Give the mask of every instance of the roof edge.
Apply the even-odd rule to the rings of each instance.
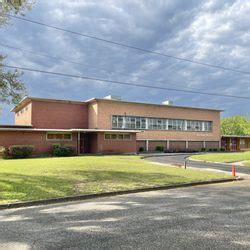
[[[0,132],[3,131],[11,132],[12,131],[19,131],[36,132],[87,132],[102,132],[127,133],[138,133],[142,131],[140,130],[124,130],[106,129],[82,129],[78,128],[72,129],[55,129],[37,128],[31,128],[33,127],[27,128],[1,128],[0,126]]]
[[[124,103],[140,105],[161,106],[159,107],[181,108],[188,109],[204,110],[213,111],[221,112],[225,111],[221,109],[209,108],[196,107],[188,106],[183,106],[173,105],[159,104],[155,103],[139,102],[130,101],[122,100],[115,100],[99,98],[92,98],[88,100],[85,101],[88,103],[101,101],[106,102],[113,102]]]
[[[90,103],[101,101],[104,102],[114,102],[131,104],[140,105],[146,105],[163,107],[178,108],[188,109],[203,110],[222,112],[225,110],[220,109],[210,108],[196,107],[188,106],[168,105],[155,103],[141,102],[131,101],[121,100],[117,100],[98,98],[92,98],[88,99],[85,101],[78,101],[63,99],[56,99],[44,98],[32,97],[26,96],[10,111],[12,112],[16,112],[20,110],[24,105],[26,105],[33,100],[36,101],[52,102],[67,103],[86,105]]]
[[[33,97],[29,96],[25,96],[12,110],[11,108],[11,112],[15,112],[20,110],[23,106],[27,105],[29,102],[33,101],[50,102],[65,103],[72,104],[77,104],[84,105],[88,104],[84,101],[79,101],[63,99],[59,99],[45,98]]]

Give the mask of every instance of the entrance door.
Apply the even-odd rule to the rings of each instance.
[[[91,140],[91,133],[80,133],[80,154],[83,154],[90,153],[90,149],[91,151],[90,147],[91,145],[90,146]]]
[[[237,138],[232,138],[231,141],[231,150],[233,151],[237,151]]]
[[[83,154],[85,153],[85,147],[84,149],[85,141],[85,133],[80,133],[80,152],[78,153]]]

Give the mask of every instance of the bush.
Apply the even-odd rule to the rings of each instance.
[[[225,148],[220,148],[221,153],[222,152],[225,152],[226,151]]]
[[[52,155],[55,156],[61,157],[66,156],[73,156],[75,153],[74,147],[70,145],[63,145],[59,144],[56,144],[52,145]]]
[[[201,148],[201,151],[204,152],[206,151],[206,148],[202,147],[204,148]]]
[[[139,152],[144,152],[144,147],[139,147]]]
[[[4,158],[7,159],[18,159],[27,158],[31,156],[34,151],[34,146],[30,145],[12,145],[14,146],[11,146],[7,149],[5,149],[4,154]]]
[[[3,152],[2,153],[2,158],[5,159],[10,159],[9,149],[8,148],[4,148]]]
[[[214,147],[213,152],[217,152],[218,150],[219,149],[215,148]]]
[[[211,152],[214,150],[211,148],[209,148],[208,151]]]
[[[155,150],[161,152],[165,151],[164,150],[164,146],[163,146],[157,145],[159,146],[156,146]]]

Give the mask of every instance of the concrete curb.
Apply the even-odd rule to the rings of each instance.
[[[237,167],[247,167],[247,166],[235,164],[234,162],[224,162],[226,163],[220,162],[216,162],[201,160],[196,159],[192,159],[192,156],[190,156],[187,158],[190,162],[194,161],[192,162],[198,162],[207,163],[211,164],[209,163],[215,164],[227,166],[231,166],[233,165]]]
[[[222,179],[207,181],[194,182],[190,183],[178,184],[163,186],[158,186],[146,188],[144,188],[129,190],[120,191],[108,192],[96,194],[81,195],[75,196],[69,196],[60,198],[56,198],[44,200],[39,200],[23,202],[4,204],[0,205],[0,210],[16,208],[27,207],[42,205],[56,204],[59,203],[84,200],[97,198],[108,197],[126,194],[131,194],[135,193],[153,191],[164,190],[180,188],[196,186],[201,185],[213,184],[220,183],[231,182],[235,181],[242,180],[241,178],[237,178],[233,179],[231,178],[227,178],[229,179]]]
[[[186,155],[190,155],[187,157],[191,157],[191,156],[199,154],[200,153],[167,153],[165,154],[156,154],[140,155],[139,153],[138,157],[139,156],[143,159],[155,157],[162,157],[171,156]]]

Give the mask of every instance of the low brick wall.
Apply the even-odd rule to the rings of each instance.
[[[75,133],[72,134],[72,141],[47,141],[46,138],[46,132],[39,132],[7,131],[1,131],[0,134],[0,147],[2,146],[6,148],[7,148],[13,145],[33,145],[35,149],[34,150],[34,155],[36,155],[47,154],[51,152],[51,148],[53,144],[55,144],[59,143],[63,144],[72,145],[77,151],[77,134]]]

